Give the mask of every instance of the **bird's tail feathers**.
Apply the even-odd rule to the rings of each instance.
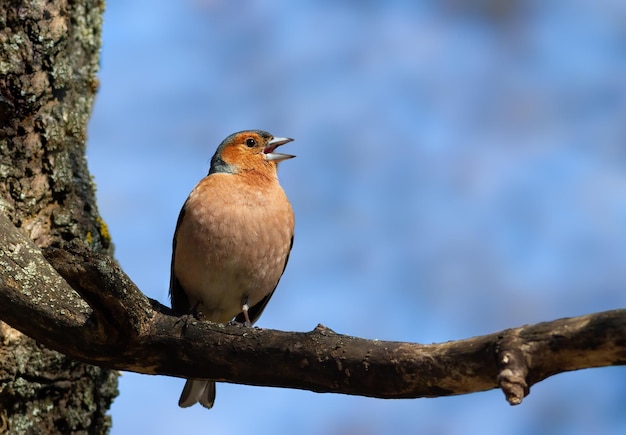
[[[179,400],[179,406],[184,408],[191,406],[198,402],[203,406],[208,409],[212,408],[215,400],[216,390],[215,382],[205,380],[187,379]]]

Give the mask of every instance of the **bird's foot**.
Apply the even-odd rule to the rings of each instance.
[[[189,313],[191,314],[185,314],[178,317],[175,323],[176,327],[177,326],[182,323],[182,327],[181,328],[183,333],[186,329],[187,329],[192,320],[196,320],[196,318],[193,314]]]
[[[245,320],[244,325],[251,328],[252,324],[250,320],[248,312],[249,308],[247,302],[243,304],[242,308],[242,312]]]

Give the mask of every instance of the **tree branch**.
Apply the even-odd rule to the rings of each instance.
[[[616,310],[525,326],[469,339],[429,345],[361,339],[339,334],[321,325],[306,333],[286,332],[217,324],[172,316],[170,309],[144,296],[111,258],[75,243],[66,250],[51,249],[44,254],[0,213],[0,318],[49,347],[82,361],[111,368],[141,373],[212,379],[219,381],[254,385],[273,386],[385,398],[410,398],[446,396],[501,388],[510,404],[520,404],[532,385],[554,374],[585,368],[626,364],[626,310]]]

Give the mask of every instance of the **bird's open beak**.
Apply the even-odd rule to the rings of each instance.
[[[278,162],[295,157],[294,155],[285,154],[279,153],[275,153],[274,150],[278,147],[294,140],[290,138],[280,137],[275,137],[269,141],[267,145],[263,151],[266,157],[266,160]]]

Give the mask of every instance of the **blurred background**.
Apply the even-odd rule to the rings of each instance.
[[[238,130],[256,128],[297,139],[283,150],[299,156],[281,165],[280,178],[296,212],[296,240],[286,272],[258,327],[308,332],[320,322],[340,333],[375,339],[430,343],[464,338],[527,324],[626,306],[626,3],[620,1],[460,0],[426,1],[300,1],[231,2],[224,0],[109,1],[105,17],[99,93],[89,130],[88,161],[97,183],[100,211],[109,226],[122,267],[147,295],[167,305],[172,234],[180,207],[194,184],[207,173],[211,155],[224,137]],[[214,410],[177,408],[182,379],[123,373],[119,396],[112,406],[113,435],[143,433],[366,434],[551,434],[626,433],[626,368],[602,368],[558,375],[536,385],[521,406],[509,407],[500,391],[437,399],[385,400],[281,389],[219,384]]]

